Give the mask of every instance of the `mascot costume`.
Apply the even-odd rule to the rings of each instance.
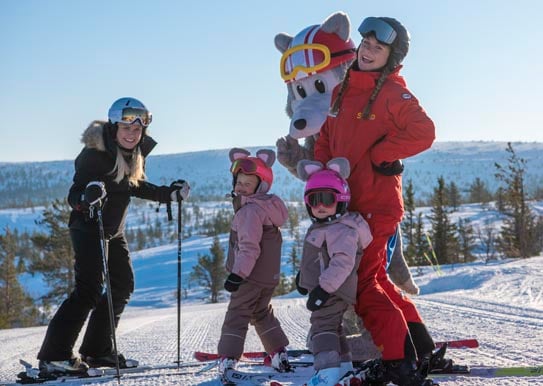
[[[298,178],[296,167],[301,159],[314,160],[314,144],[325,121],[329,110],[333,90],[343,79],[347,69],[356,56],[356,46],[350,37],[350,20],[344,12],[336,12],[328,17],[321,25],[313,25],[305,28],[295,36],[284,33],[277,34],[274,40],[275,46],[282,54],[280,65],[281,76],[287,87],[287,95],[286,112],[290,119],[289,135],[278,139],[276,144],[278,161]],[[398,231],[389,241],[387,257],[387,270],[390,280],[403,291],[415,295],[419,293],[419,289],[412,277],[402,252],[400,226]],[[367,359],[381,355],[373,343],[369,334],[360,323],[361,337],[350,341],[354,353],[362,355]],[[300,145],[298,140],[304,138],[304,146]]]
[[[298,178],[296,168],[298,161],[305,159],[312,160],[315,141],[328,114],[333,90],[343,79],[347,69],[356,56],[356,46],[350,37],[350,20],[344,12],[336,12],[328,17],[321,25],[313,25],[305,28],[294,37],[286,33],[277,34],[274,40],[276,48],[282,53],[280,64],[281,76],[287,86],[287,96],[286,113],[291,118],[288,136],[277,139],[277,157],[279,162]],[[387,272],[392,282],[402,290],[416,296],[420,290],[413,279],[403,256],[400,230],[399,226],[397,233],[389,240],[389,247]],[[297,142],[300,138],[305,138],[303,147]]]

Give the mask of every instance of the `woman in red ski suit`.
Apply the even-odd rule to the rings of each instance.
[[[407,53],[409,42],[409,34],[399,22],[391,18],[372,18],[364,19],[359,29],[363,39],[357,51],[357,58],[350,67],[343,82],[335,89],[330,114],[323,126],[315,146],[315,159],[324,163],[335,157],[346,157],[351,165],[351,174],[348,180],[352,196],[348,210],[360,212],[370,225],[373,241],[365,250],[358,271],[357,300],[355,308],[382,354],[382,364],[393,374],[391,380],[400,385],[419,385],[413,374],[417,358],[430,354],[435,346],[413,302],[405,296],[388,280],[385,269],[387,240],[393,235],[403,216],[402,177],[403,166],[401,159],[413,156],[429,148],[435,137],[435,127],[413,94],[407,89],[405,80],[400,74],[401,62]]]

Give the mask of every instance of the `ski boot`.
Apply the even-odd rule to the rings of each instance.
[[[438,349],[423,357],[419,365],[419,371],[423,374],[462,374],[469,373],[469,367],[465,365],[461,365],[455,364],[453,360],[445,358],[445,354],[447,349],[447,344],[444,344]]]
[[[224,386],[225,385],[235,385],[234,383],[230,382],[226,376],[225,377],[226,373],[229,369],[235,369],[237,365],[238,361],[234,358],[222,357],[219,359],[218,370],[220,379]]]
[[[309,380],[309,381],[304,384],[306,386],[335,386],[340,379],[342,378],[343,374],[341,374],[341,367],[331,367],[333,368],[328,368],[317,370]]]
[[[115,354],[111,352],[111,354],[99,357],[87,356],[84,357],[85,361],[91,368],[108,367],[112,368],[116,368],[117,364]],[[118,356],[119,368],[128,368],[137,367],[139,363],[135,360],[131,359],[126,359],[123,354],[119,353]]]
[[[60,375],[60,374],[71,375],[85,374],[89,369],[89,365],[78,357],[66,360],[54,361],[40,360],[39,363],[40,376],[45,376],[53,374]]]
[[[365,380],[369,385],[382,386],[386,385],[391,382],[399,386],[431,386],[438,385],[430,379],[426,379],[426,374],[420,373],[416,365],[416,362],[406,359],[400,360],[386,360],[377,359],[366,362],[367,369],[365,373]]]
[[[283,348],[267,356],[264,361],[264,364],[268,366],[273,367],[276,371],[281,372],[289,372],[293,371],[291,366],[289,362],[287,351]]]

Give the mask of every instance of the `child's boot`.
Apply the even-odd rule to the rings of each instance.
[[[238,361],[235,358],[221,357],[219,361],[218,370],[221,381],[224,383],[228,382],[228,378],[227,380],[226,375],[227,370],[231,369],[235,369]]]
[[[271,354],[270,353],[271,363],[271,367],[272,367],[279,372],[288,372],[292,371],[292,368],[289,362],[287,352],[285,348],[283,348]]]
[[[341,379],[343,375],[341,371],[340,367],[333,367],[317,370],[305,385],[306,386],[335,386],[337,382]]]

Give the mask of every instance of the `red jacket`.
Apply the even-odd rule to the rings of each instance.
[[[378,214],[390,216],[399,222],[403,215],[402,181],[401,176],[385,176],[374,171],[371,164],[378,165],[385,161],[390,162],[415,155],[430,147],[435,138],[435,126],[417,100],[406,87],[404,79],[399,74],[400,66],[386,80],[372,107],[370,119],[362,120],[362,114],[380,74],[376,72],[363,72],[351,70],[348,86],[345,91],[339,112],[337,117],[328,117],[323,126],[315,146],[315,159],[324,163],[335,157],[343,156],[349,159],[351,166],[351,174],[348,180],[352,195],[349,210],[367,214]],[[337,87],[332,100],[334,100],[339,87]]]

